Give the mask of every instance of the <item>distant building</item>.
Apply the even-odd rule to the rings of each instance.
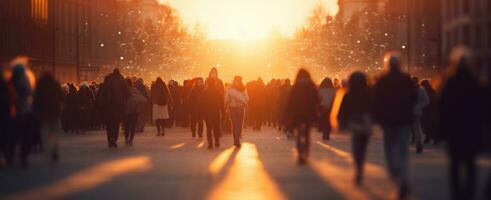
[[[416,71],[421,71],[420,75],[438,70],[441,64],[441,0],[413,0],[409,2],[408,29],[407,38],[408,36],[407,54],[409,62],[409,66]]]
[[[472,49],[476,58],[476,64],[478,68],[491,74],[490,66],[491,64],[491,0],[443,0],[442,13],[442,41],[441,50],[443,61],[448,61],[448,55],[454,46],[465,45]]]
[[[30,57],[32,70],[37,74],[47,70],[54,72],[56,77],[63,82],[73,82],[98,79],[101,74],[97,72],[100,68],[112,66],[115,62],[113,39],[114,31],[114,16],[113,11],[115,0],[0,0],[0,52],[0,64],[5,64],[13,58],[19,55],[24,55]]]
[[[371,4],[377,4],[376,6],[379,10],[383,10],[388,0],[340,0],[338,1],[339,11],[336,17],[344,23],[347,23],[352,17],[354,15],[361,12],[367,7]]]

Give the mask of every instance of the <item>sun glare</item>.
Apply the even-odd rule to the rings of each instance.
[[[252,40],[265,38],[274,31],[278,31],[287,37],[291,37],[299,26],[304,23],[310,12],[313,7],[320,3],[324,4],[330,13],[334,15],[338,12],[337,0],[158,0],[162,3],[167,3],[176,8],[186,24],[191,27],[194,24],[198,23],[206,27],[208,35],[210,39],[236,40]]]

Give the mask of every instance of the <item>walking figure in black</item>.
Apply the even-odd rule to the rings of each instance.
[[[295,83],[292,88],[285,112],[285,122],[288,124],[287,127],[292,130],[292,129],[297,131],[297,140],[298,162],[301,166],[306,163],[309,154],[310,142],[310,132],[312,125],[316,119],[316,115],[319,103],[319,99],[317,88],[311,78],[309,72],[302,68],[297,75]]]

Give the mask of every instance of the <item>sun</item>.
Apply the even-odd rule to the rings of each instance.
[[[336,14],[338,9],[337,4],[337,0],[160,0],[160,2],[167,3],[176,8],[186,24],[192,27],[192,24],[199,23],[205,27],[210,39],[231,40],[237,40],[241,41],[262,39],[270,35],[273,31],[279,32],[286,37],[292,37],[296,29],[304,23],[311,10],[315,5],[320,3],[324,4],[331,14]]]

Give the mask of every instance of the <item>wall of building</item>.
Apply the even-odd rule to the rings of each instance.
[[[0,53],[0,63],[4,64],[18,55],[24,55],[30,58],[33,71],[38,74],[44,71],[53,71],[58,79],[63,82],[74,82],[94,79],[98,74],[92,70],[86,72],[77,70],[89,66],[97,67],[115,64],[114,46],[115,22],[115,0],[0,0],[0,7]]]
[[[448,62],[448,55],[454,46],[464,45],[472,49],[474,54],[476,57],[476,67],[484,72],[490,73],[491,57],[491,1],[487,0],[444,0],[442,8],[442,44],[441,49],[443,62]]]

